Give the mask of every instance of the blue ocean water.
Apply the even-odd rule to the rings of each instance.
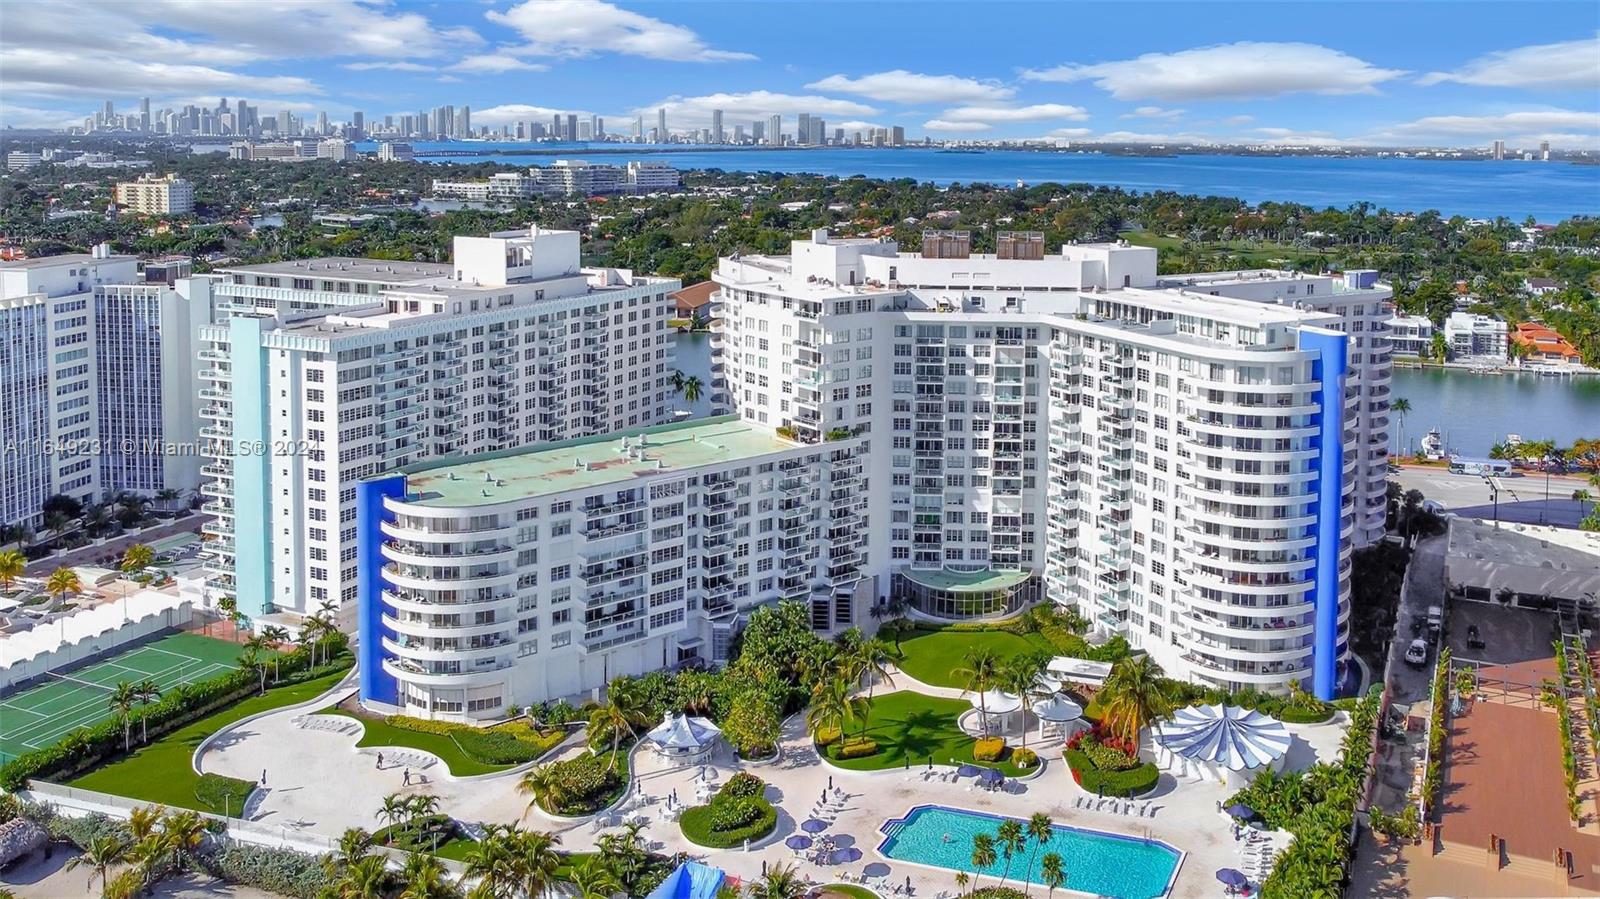
[[[621,151],[586,157],[594,161],[661,160],[682,169],[714,169],[913,179],[937,183],[1083,182],[1148,192],[1159,190],[1239,198],[1247,202],[1288,201],[1314,206],[1342,208],[1363,201],[1395,212],[1437,210],[1443,214],[1490,218],[1502,215],[1519,222],[1530,215],[1545,223],[1580,215],[1600,215],[1600,166],[1553,162],[1418,159],[1414,158],[1191,155],[1164,157],[1111,156],[1073,151],[984,150],[954,153],[925,148],[677,149],[625,144],[543,144],[480,142],[414,143],[419,159],[442,162],[492,161],[507,164],[548,164],[552,156],[498,155],[495,150],[560,149],[576,157],[594,148]]]
[[[1164,843],[1056,825],[1051,839],[1036,851],[1033,845],[1007,863],[1003,855],[979,874],[1043,884],[1041,858],[1051,852],[1061,855],[1067,876],[1066,888],[1088,894],[1133,899],[1152,899],[1166,893],[1181,856]],[[972,873],[972,837],[979,833],[996,834],[1001,817],[939,806],[919,806],[904,818],[887,821],[884,828],[889,835],[878,850],[888,858]]]

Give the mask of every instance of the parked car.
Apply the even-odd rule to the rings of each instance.
[[[1405,652],[1404,658],[1406,663],[1416,667],[1421,667],[1426,664],[1428,653],[1428,645],[1425,639],[1418,638],[1411,641]]]
[[[1482,638],[1479,629],[1476,625],[1469,625],[1467,632],[1468,647],[1472,649],[1480,649],[1485,648],[1486,644]]]

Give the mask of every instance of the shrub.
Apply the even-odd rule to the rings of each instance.
[[[194,788],[195,797],[205,809],[216,814],[238,817],[242,815],[243,806],[255,788],[255,783],[213,773],[206,773],[199,776]]]
[[[270,848],[231,841],[227,841],[219,851],[201,857],[201,864],[209,873],[231,883],[252,886],[270,893],[300,899],[311,899],[326,894],[331,886],[331,879],[321,857],[285,849]]]
[[[840,760],[866,757],[876,754],[879,750],[878,745],[874,739],[862,736],[853,736],[844,740],[833,753],[833,757]]]
[[[747,772],[739,772],[731,777],[720,789],[717,794],[719,798],[745,798],[749,797],[760,798],[764,796],[766,784],[761,778]]]
[[[1038,756],[1034,750],[1027,748],[1017,748],[1012,754],[1010,761],[1019,768],[1025,769],[1034,767],[1038,761]]]
[[[616,770],[611,769],[609,755],[590,755],[586,754],[551,764],[562,785],[562,794],[559,807],[545,809],[557,815],[574,816],[590,814],[605,806],[622,785],[623,771],[620,763]]]
[[[777,810],[763,799],[748,798],[727,801],[748,804],[757,810],[758,816],[747,823],[729,830],[716,830],[713,825],[713,819],[716,814],[715,807],[726,801],[715,800],[710,804],[686,809],[680,817],[679,821],[683,834],[691,843],[710,848],[730,848],[742,845],[747,840],[758,840],[773,832],[777,823]]]
[[[829,746],[837,742],[841,736],[841,730],[837,727],[827,726],[818,729],[815,734],[815,741],[818,746],[825,747]]]
[[[998,761],[1005,755],[1006,743],[1002,737],[987,737],[978,739],[974,746],[974,759],[981,762]]]
[[[408,851],[430,850],[436,845],[443,845],[461,834],[459,826],[449,815],[435,814],[418,819],[389,826],[378,831],[373,836],[375,844]]]
[[[1020,891],[1012,888],[995,886],[993,887],[986,887],[974,890],[967,895],[972,899],[1027,899],[1027,895]]]
[[[23,754],[0,768],[0,788],[13,792],[23,788],[29,779],[69,776],[122,753],[123,729],[121,721],[113,717],[70,733],[54,744]],[[129,717],[133,732],[139,733],[144,722],[152,739],[254,694],[259,690],[259,675],[251,669],[236,669],[220,676],[170,689],[157,702],[137,708]],[[277,658],[280,678],[273,686],[288,686],[348,668],[354,660],[347,655],[336,655],[330,662],[311,669],[309,649],[300,648]]]
[[[753,797],[731,797],[718,799],[710,803],[711,810],[710,823],[712,830],[718,832],[726,832],[738,829],[760,818],[762,814],[762,806],[767,803]]]
[[[489,765],[510,765],[521,764],[538,759],[560,742],[566,734],[560,730],[541,732],[526,722],[516,721],[485,728],[461,723],[423,719],[400,715],[391,715],[384,718],[384,723],[401,729],[450,737],[457,747],[472,760]]]
[[[1154,764],[1142,763],[1131,769],[1119,770],[1103,770],[1097,767],[1087,753],[1077,749],[1067,749],[1065,755],[1075,781],[1087,791],[1100,795],[1128,797],[1146,792],[1155,787],[1159,778],[1159,770]]]

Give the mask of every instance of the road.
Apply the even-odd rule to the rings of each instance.
[[[1492,478],[1493,483],[1498,490],[1498,505],[1489,479],[1475,475],[1452,474],[1443,468],[1407,466],[1389,476],[1404,488],[1420,490],[1427,499],[1442,503],[1447,511],[1469,517],[1504,521],[1574,528],[1591,507],[1590,503],[1581,504],[1570,497],[1581,488],[1600,498],[1600,491],[1587,483],[1587,478],[1578,476],[1551,476],[1548,480],[1548,501],[1546,501],[1546,477],[1538,473],[1518,473],[1512,476]]]
[[[1436,659],[1437,647],[1430,649],[1428,665],[1418,668],[1406,664],[1402,656],[1412,639],[1411,624],[1414,616],[1424,615],[1429,605],[1443,605],[1446,588],[1444,566],[1448,537],[1441,535],[1419,541],[1408,564],[1405,587],[1396,618],[1396,633],[1390,647],[1389,680],[1392,707],[1403,715],[1416,701],[1428,698],[1433,663]],[[1421,754],[1424,734],[1401,732],[1381,741],[1374,804],[1392,812],[1404,804],[1411,789],[1417,760]]]

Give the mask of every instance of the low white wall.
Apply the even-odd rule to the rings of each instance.
[[[161,610],[131,613],[127,622],[98,634],[87,635],[75,642],[58,643],[55,648],[29,653],[24,657],[13,658],[0,645],[0,690],[7,689],[21,682],[83,661],[145,638],[161,631],[188,623],[192,616],[192,606],[186,601]],[[56,621],[38,625],[34,630],[45,634],[61,631],[62,625]],[[116,601],[101,608],[120,609],[122,601]],[[16,641],[23,633],[6,637],[6,642]]]

